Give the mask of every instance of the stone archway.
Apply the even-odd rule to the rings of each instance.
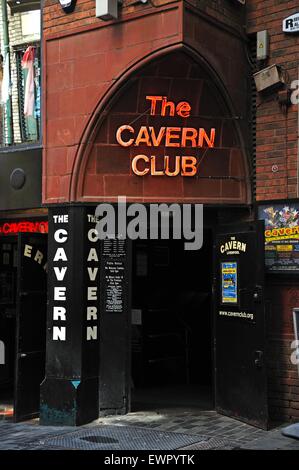
[[[81,153],[78,154],[72,181],[72,199],[78,201],[113,201],[120,195],[125,195],[129,201],[140,201],[147,202],[156,201],[195,202],[219,204],[245,204],[250,202],[251,198],[247,155],[241,131],[232,111],[227,94],[216,74],[201,61],[185,49],[181,48],[156,58],[130,75],[127,81],[116,88],[104,105],[100,107],[89,127],[89,135],[84,140],[87,144],[81,144]],[[153,141],[139,141],[137,145],[121,146],[116,137],[117,130],[123,125],[127,125],[134,129],[130,136],[123,134],[127,142],[131,136],[135,138],[142,126],[153,129],[156,137],[162,128],[176,128],[203,129],[209,138],[211,129],[215,129],[214,145],[209,147],[208,140],[204,139],[202,147],[193,146],[192,140],[181,140],[182,134],[179,130],[177,139],[173,138],[172,143],[177,143],[177,147],[168,145],[164,138],[159,145],[152,145]],[[196,158],[197,173],[191,177],[181,176],[181,170],[177,176],[171,177],[154,174],[150,170],[143,176],[136,175],[132,165],[133,159],[138,155],[146,155],[149,159],[148,163],[145,159],[139,162],[141,169],[151,168],[151,157],[156,156],[156,172],[162,172],[165,167],[165,156],[168,156],[168,165],[172,172],[176,169],[176,157],[189,156]],[[146,96],[166,96],[172,103],[187,102],[191,105],[190,117],[169,116],[170,107],[163,116],[150,114],[150,103]]]

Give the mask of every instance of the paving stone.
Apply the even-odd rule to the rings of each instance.
[[[87,428],[108,424],[118,426],[142,427],[162,431],[201,436],[205,436],[209,439],[215,439],[215,445],[223,441],[222,448],[232,448],[231,441],[240,448],[249,449],[282,449],[299,450],[299,442],[281,435],[281,428],[275,428],[269,431],[264,431],[244,423],[217,414],[213,411],[195,412],[183,412],[179,410],[172,413],[135,412],[125,416],[113,416],[102,418],[85,426]],[[47,449],[46,445],[38,445],[39,441],[44,441],[48,438],[76,431],[79,428],[69,427],[52,427],[40,426],[37,420],[17,424],[1,420],[0,425],[0,449],[10,449],[14,450],[27,449]]]

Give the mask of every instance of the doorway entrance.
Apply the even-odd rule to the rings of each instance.
[[[132,322],[131,333],[132,355],[132,410],[152,409],[173,407],[196,407],[204,409],[213,409],[212,354],[212,236],[211,230],[205,230],[203,247],[196,251],[185,251],[183,240],[157,240],[137,241],[133,243],[132,286]]]
[[[15,373],[15,350],[16,328],[16,295],[17,273],[17,237],[2,237],[0,243],[0,332],[2,344],[2,354],[5,357],[1,359],[0,372],[1,370],[0,383],[0,419],[11,419],[13,415],[14,377]]]
[[[39,409],[39,387],[44,376],[45,358],[46,310],[46,288],[47,236],[39,233],[20,233],[16,236],[0,236],[0,337],[2,354],[0,359],[0,419],[11,419],[15,421],[19,421],[37,416]]]

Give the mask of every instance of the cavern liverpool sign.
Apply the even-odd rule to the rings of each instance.
[[[174,158],[168,155],[157,155],[157,152],[151,151],[133,156],[131,166],[133,173],[138,176],[143,176],[147,175],[156,176],[165,176],[172,177],[176,176],[191,177],[196,175],[199,170],[199,161],[196,155],[196,149],[200,149],[204,147],[213,148],[215,143],[216,129],[212,127],[208,132],[205,128],[199,127],[199,128],[176,126],[163,126],[159,128],[152,126],[142,126],[136,129],[132,124],[123,124],[116,130],[116,141],[123,147],[141,147],[155,148],[162,147],[178,149],[188,147],[189,153],[193,153],[193,155],[182,155],[178,154]],[[151,116],[166,117],[188,118],[191,114],[192,108],[188,102],[182,101],[176,104],[165,96],[158,95],[152,96],[147,95],[145,100],[149,101]],[[161,159],[163,159],[163,165],[161,165]]]

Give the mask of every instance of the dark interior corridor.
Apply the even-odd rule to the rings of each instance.
[[[212,263],[212,241],[211,232],[206,230],[204,234],[204,243],[202,249],[197,251],[186,251],[182,240],[152,240],[135,242],[133,249],[132,288],[132,409],[166,407],[201,407],[205,409],[213,409],[212,390],[212,349],[211,345],[212,331],[211,289]]]

